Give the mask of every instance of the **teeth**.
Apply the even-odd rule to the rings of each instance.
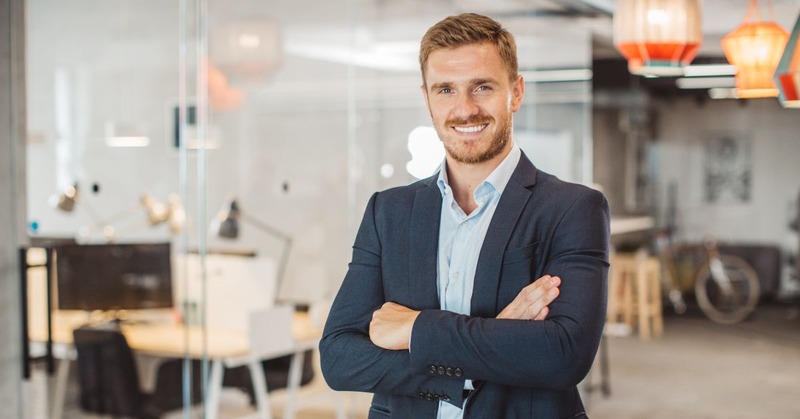
[[[466,127],[454,127],[456,131],[464,133],[475,133],[481,131],[485,128],[486,128],[487,124],[483,124],[483,125],[472,126]]]

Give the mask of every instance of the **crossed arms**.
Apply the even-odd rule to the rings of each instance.
[[[376,196],[370,200],[355,243],[352,262],[332,308],[320,347],[323,374],[331,387],[338,390],[362,391],[416,397],[420,390],[449,395],[453,403],[459,406],[465,378],[506,385],[548,389],[567,389],[575,386],[588,371],[597,348],[604,319],[607,266],[608,210],[606,200],[599,194],[585,194],[563,214],[547,244],[547,261],[543,272],[548,274],[524,288],[495,318],[484,318],[431,309],[417,311],[387,300],[388,290],[384,290],[385,272],[379,223],[376,219]],[[443,377],[429,372],[429,366],[434,365],[460,366],[464,373],[457,377]],[[412,351],[408,352],[409,335],[413,336]]]
[[[408,350],[413,324],[420,312],[393,302],[386,302],[377,310],[373,314],[369,329],[370,340],[376,345],[386,350]],[[500,319],[533,320],[544,320],[549,312],[549,305],[558,295],[559,291],[560,277],[545,275],[522,289],[515,299],[502,311],[495,318]]]

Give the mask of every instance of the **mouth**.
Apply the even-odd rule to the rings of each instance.
[[[460,126],[453,126],[454,130],[460,133],[464,133],[468,134],[477,133],[482,131],[489,125],[487,124],[478,124],[480,125]]]

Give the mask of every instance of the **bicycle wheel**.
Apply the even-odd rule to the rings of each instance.
[[[698,272],[695,282],[695,292],[698,303],[703,312],[713,321],[724,324],[734,324],[743,320],[754,311],[760,296],[760,288],[758,276],[748,263],[737,257],[720,254],[719,258],[725,275],[721,278],[715,279],[712,274],[711,263],[705,263]],[[724,277],[729,278],[729,284],[725,281]]]

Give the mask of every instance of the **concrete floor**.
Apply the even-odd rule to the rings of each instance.
[[[709,419],[713,418],[770,419],[800,419],[800,304],[771,304],[761,306],[753,318],[737,325],[725,326],[712,323],[695,310],[680,316],[667,314],[665,321],[665,336],[644,342],[635,337],[609,339],[611,396],[605,399],[598,391],[586,396],[588,412],[593,419],[662,418]]]
[[[724,326],[713,323],[695,309],[681,316],[665,313],[665,336],[644,342],[635,336],[608,338],[611,395],[605,398],[600,391],[588,392],[582,387],[589,416],[593,419],[664,419],[668,418],[703,419],[800,419],[800,303],[773,303],[761,305],[752,318],[738,325]],[[320,402],[298,411],[297,419],[335,419],[334,399],[318,373],[313,382],[301,391],[301,400]],[[48,380],[40,374],[24,386],[27,400],[26,418],[46,418],[45,410]],[[221,419],[252,415],[253,411],[242,394],[235,390],[223,391]],[[365,394],[345,393],[344,400],[351,419],[365,419],[371,396]],[[272,397],[274,417],[281,417],[285,394],[277,390]],[[72,400],[65,413],[67,418],[83,418]],[[599,373],[595,369],[584,384],[599,384]],[[180,412],[175,412],[166,419],[184,418]],[[191,417],[201,417],[198,411]]]

